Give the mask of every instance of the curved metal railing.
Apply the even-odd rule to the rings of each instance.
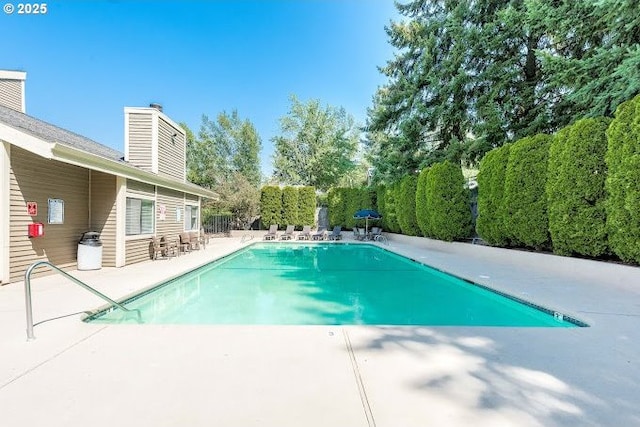
[[[31,290],[31,274],[34,269],[40,266],[48,266],[54,271],[62,275],[78,285],[89,291],[95,295],[108,302],[112,307],[114,306],[126,312],[132,313],[136,313],[138,322],[142,321],[140,309],[129,309],[123,306],[119,303],[111,299],[85,283],[74,277],[47,261],[38,261],[29,266],[25,272],[25,295],[27,326],[27,341],[35,340],[34,329]]]

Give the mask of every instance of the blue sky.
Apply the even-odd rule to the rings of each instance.
[[[237,109],[240,116],[252,120],[264,143],[261,157],[263,173],[270,173],[273,149],[270,139],[279,133],[278,119],[288,112],[290,94],[296,94],[300,100],[318,99],[324,104],[342,106],[363,125],[376,88],[386,81],[376,68],[394,56],[383,27],[397,16],[392,0],[206,1],[48,1],[47,15],[33,16],[0,13],[0,68],[27,71],[26,106],[29,114],[123,151],[123,107],[128,106],[147,106],[151,101],[164,105],[164,112],[177,122],[185,122],[197,133],[203,113],[213,119],[219,112]]]

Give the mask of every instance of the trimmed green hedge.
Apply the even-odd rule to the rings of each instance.
[[[282,191],[282,226],[290,225],[294,225],[294,226],[298,224],[298,192],[297,188],[289,186],[285,186]]]
[[[606,133],[608,141],[608,147],[605,159],[608,170],[608,175],[605,185],[607,194],[606,207],[607,216],[606,221],[609,245],[612,251],[624,261],[640,263],[640,112],[640,94],[631,100],[623,103],[616,109],[615,118],[611,123]]]
[[[460,166],[447,161],[432,165],[426,177],[426,209],[428,218],[429,230],[433,238],[448,241],[470,237],[472,230],[472,218],[469,201],[469,192],[464,187],[465,180]]]
[[[398,220],[397,211],[399,203],[400,185],[400,181],[397,181],[390,186],[386,188],[385,202],[387,215],[386,216],[386,225],[388,228],[388,230],[394,233],[400,233],[401,231],[400,226]]]
[[[505,228],[505,224],[501,215],[501,207],[503,202],[504,190],[504,183],[511,144],[506,144],[487,153],[482,160],[480,164],[480,168],[477,179],[478,185],[478,216],[476,222],[476,230],[479,236],[485,241],[491,245],[496,246],[507,246],[509,243],[508,232]]]
[[[387,218],[386,195],[386,186],[380,185],[375,188],[376,194],[376,208],[378,212],[382,215],[382,219],[378,225],[384,229],[389,230],[387,223]]]
[[[316,199],[315,188],[316,187],[308,186],[298,188],[298,226],[310,225],[315,228]]]
[[[344,225],[345,199],[344,188],[330,188],[327,193],[328,212],[328,216],[330,227],[333,227],[337,225]]]
[[[418,225],[422,235],[429,237],[432,235],[427,204],[427,196],[426,196],[428,176],[431,168],[425,168],[420,173],[418,179],[416,193],[416,217]]]
[[[607,242],[605,200],[605,187],[606,169],[605,156],[607,149],[606,133],[610,120],[605,118],[587,118],[561,130],[556,134],[550,146],[546,190],[548,203],[549,228],[554,252],[564,255],[578,254],[590,256],[599,256],[607,253],[608,247]]]
[[[282,216],[281,218],[282,206],[282,193],[279,187],[275,186],[266,186],[261,189],[260,211],[262,224],[263,228],[268,229],[271,224],[281,224]]]
[[[537,249],[546,249],[550,247],[550,239],[548,226],[547,203],[545,190],[546,184],[548,155],[552,136],[543,134],[539,134],[532,137],[525,137],[514,143],[511,147],[506,171],[502,209],[503,220],[512,244],[525,246]]]
[[[416,217],[416,199],[417,177],[412,175],[406,175],[400,182],[400,191],[396,208],[397,219],[403,234],[412,236],[416,236],[420,234],[420,229],[419,229]]]

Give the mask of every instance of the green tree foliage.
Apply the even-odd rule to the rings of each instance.
[[[274,159],[274,175],[280,182],[293,185],[311,185],[324,191],[337,184],[341,177],[350,172],[354,167],[354,157],[359,137],[357,128],[352,117],[342,108],[322,107],[317,99],[304,103],[300,102],[296,97],[292,95],[290,112],[280,119],[281,135],[273,138],[275,150]]]
[[[373,204],[372,195],[368,188],[347,188],[346,191],[345,220],[345,227],[352,230],[354,227],[359,225],[359,221],[353,217],[358,210],[367,209],[373,209]]]
[[[278,186],[264,186],[261,190],[260,207],[261,221],[264,228],[267,229],[273,224],[282,225],[282,192]]]
[[[603,118],[595,119],[588,118],[579,121],[569,127],[564,128],[556,134],[550,147],[546,190],[548,201],[549,230],[551,235],[554,252],[565,255],[579,254],[590,256],[599,256],[607,252],[607,243],[605,205],[605,183],[606,171],[605,156],[607,149],[606,131],[611,120]]]
[[[403,19],[390,24],[386,30],[395,54],[380,70],[388,80],[374,95],[367,122],[367,143],[370,150],[369,160],[376,171],[376,180],[393,182],[405,174],[443,160],[475,162],[493,148],[536,133],[552,133],[583,116],[601,116],[610,114],[620,102],[640,92],[640,19],[637,0],[615,0],[562,2],[509,0],[505,1],[479,1],[414,0],[396,5]]]
[[[511,243],[537,249],[544,249],[550,246],[548,226],[547,201],[545,192],[549,147],[552,137],[548,135],[539,134],[534,136],[522,138],[511,146],[505,177],[502,210],[504,224],[509,233]]]
[[[426,177],[426,204],[429,226],[433,238],[450,241],[469,237],[472,231],[472,217],[469,202],[469,192],[464,187],[464,178],[460,166],[447,161],[440,163],[434,164],[430,169]]]
[[[347,188],[335,187],[330,189],[327,194],[328,208],[328,217],[331,228],[338,225],[345,226],[346,217],[345,219],[347,196]]]
[[[386,194],[387,188],[383,185],[379,185],[375,188],[376,194],[376,207],[378,212],[382,215],[382,219],[379,224],[379,226],[386,230],[389,230],[389,227],[387,223],[387,213]]]
[[[395,206],[398,223],[403,234],[412,236],[416,236],[420,234],[420,229],[419,229],[416,217],[416,197],[417,177],[414,175],[407,175],[400,181],[399,192]]]
[[[260,190],[250,183],[246,177],[239,173],[235,173],[217,186],[216,190],[219,195],[219,199],[214,201],[210,201],[207,206],[211,212],[222,213],[231,213],[236,228],[241,229],[248,229],[259,213],[260,207]]]
[[[605,185],[607,194],[606,205],[606,223],[610,247],[616,255],[626,262],[640,263],[640,197],[640,95],[624,103],[617,108],[614,119],[607,130],[608,147],[605,160],[608,170],[608,174]]]
[[[316,199],[315,188],[310,186],[307,186],[298,188],[298,225],[302,226],[307,225],[315,226]]]
[[[532,14],[543,23],[549,38],[555,41],[554,50],[540,52],[542,59],[542,65],[549,75],[550,83],[562,89],[566,94],[562,112],[578,120],[585,115],[592,117],[611,116],[619,104],[640,92],[640,17],[637,0],[605,0],[593,2],[586,1],[556,2],[541,1],[531,2]]]
[[[492,246],[509,246],[509,234],[504,222],[502,206],[503,202],[505,178],[511,144],[508,144],[488,152],[482,160],[480,164],[480,168],[477,179],[478,185],[478,216],[476,222],[476,230],[480,237]]]
[[[296,187],[287,186],[282,189],[282,225],[298,225],[298,191]]]
[[[259,155],[261,148],[261,140],[253,124],[247,119],[241,119],[235,109],[230,115],[225,112],[220,113],[214,122],[203,114],[201,127],[197,138],[186,125],[182,124],[187,133],[187,176],[190,182],[216,190],[216,186],[238,173],[242,174],[246,180],[257,188],[261,180]]]
[[[429,217],[429,212],[427,206],[427,185],[430,168],[424,168],[420,173],[418,179],[416,191],[416,220],[422,235],[428,237],[432,235]]]

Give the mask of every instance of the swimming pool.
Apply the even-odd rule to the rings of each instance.
[[[318,243],[289,243],[257,243],[149,290],[124,302],[128,308],[141,310],[143,323],[166,324],[270,324],[330,325],[341,324],[474,326],[563,327],[585,326],[578,321],[531,304],[526,304],[375,246],[366,244]],[[99,323],[122,323],[135,321],[118,310],[93,315],[87,320]]]

